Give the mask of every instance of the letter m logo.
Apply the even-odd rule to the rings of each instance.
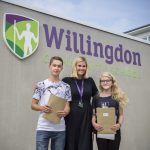
[[[27,57],[28,57],[35,52],[38,46],[39,40],[39,22],[30,18],[23,16],[20,15],[7,13],[8,14],[4,14],[3,25],[3,36],[6,44],[12,53],[16,55],[18,58],[23,59]]]

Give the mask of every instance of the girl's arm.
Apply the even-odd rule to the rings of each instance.
[[[93,114],[92,119],[92,124],[95,130],[100,131],[104,130],[103,129],[103,127],[99,124],[96,122],[96,114]],[[94,112],[94,111],[93,110],[93,112]]]
[[[113,124],[112,130],[116,131],[120,129],[123,123],[124,117],[123,108],[121,107],[119,107],[119,115],[118,124],[117,122],[114,126]]]

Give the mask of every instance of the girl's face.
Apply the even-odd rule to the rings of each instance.
[[[76,65],[76,68],[78,77],[83,77],[85,74],[87,70],[87,67],[85,62],[84,61],[80,61],[82,62],[78,62]]]
[[[110,78],[106,76],[102,76],[100,79],[100,86],[101,86],[103,90],[110,90],[112,86],[113,83],[111,78]]]

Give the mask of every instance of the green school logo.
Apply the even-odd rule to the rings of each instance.
[[[39,22],[33,19],[23,16],[15,14],[10,14],[6,13],[8,14],[4,14],[3,27],[3,36],[7,46],[9,47],[10,51],[18,57],[18,58],[23,59],[30,56],[32,54],[36,51],[39,41]]]

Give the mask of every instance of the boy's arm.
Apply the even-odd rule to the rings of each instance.
[[[42,107],[38,104],[39,101],[35,99],[32,99],[31,108],[32,110],[41,111],[42,111]]]
[[[60,111],[57,112],[57,114],[61,119],[61,117],[65,117],[69,114],[70,110],[70,105],[68,101],[67,100],[64,110]]]
[[[45,105],[44,106],[37,104],[40,102],[38,100],[34,99],[32,99],[32,101],[31,106],[32,110],[38,111],[42,111],[46,113],[50,113],[52,110],[49,106]]]
[[[69,114],[70,110],[70,104],[67,100],[64,110],[65,114],[64,118],[65,117]]]

